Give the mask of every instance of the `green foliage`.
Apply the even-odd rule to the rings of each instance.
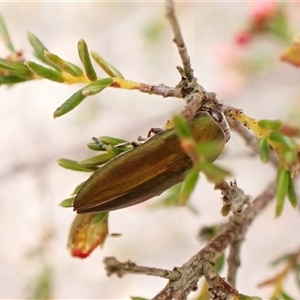
[[[277,198],[276,207],[276,216],[279,216],[281,213],[283,209],[284,201],[285,197],[287,194],[289,179],[289,173],[283,168],[279,168],[277,176],[277,185],[276,200]]]
[[[35,57],[44,63],[52,67],[58,71],[59,71],[59,68],[53,64],[47,59],[45,57],[45,52],[49,52],[48,50],[40,40],[33,34],[29,32],[28,31],[27,36],[28,40],[31,45],[32,46],[34,51],[33,53]]]
[[[90,53],[92,57],[95,61],[103,70],[103,71],[111,77],[115,77],[124,78],[121,72],[113,66],[108,62],[101,57],[97,52],[93,51],[90,52]]]
[[[78,77],[83,75],[83,71],[77,66],[71,63],[64,60],[58,56],[45,50],[44,51],[44,56],[49,62],[55,66],[61,71],[63,71],[75,77]]]
[[[173,120],[175,131],[179,138],[183,139],[188,138],[192,140],[192,135],[190,130],[187,124],[187,123],[183,117],[179,115],[177,115],[173,117]]]
[[[102,165],[121,153],[129,150],[133,148],[128,141],[118,138],[107,136],[103,136],[98,139],[93,137],[93,142],[87,144],[88,148],[95,151],[102,151],[102,153],[98,155],[90,157],[80,161],[76,161],[62,158],[57,160],[57,163],[62,167],[74,171],[93,172],[97,170]],[[85,180],[75,188],[71,195],[74,196],[63,200],[60,204],[60,206],[65,207],[72,207],[73,201],[77,192],[81,189],[85,182]]]
[[[76,186],[76,187],[72,193],[70,194],[73,196],[75,196],[85,183],[87,181],[83,181],[83,182]]]
[[[281,122],[277,120],[274,121],[270,120],[261,120],[257,122],[258,127],[256,134],[260,136],[259,143],[259,148],[261,160],[264,162],[268,162],[270,158],[270,145],[279,157],[279,165],[277,173],[277,181],[276,204],[276,216],[280,216],[283,210],[284,202],[287,197],[293,207],[297,207],[297,196],[295,192],[293,180],[295,165],[297,165],[298,151],[298,147],[296,141],[290,137],[278,131],[282,126]]]
[[[76,161],[68,159],[64,159],[62,158],[57,160],[58,165],[59,165],[64,168],[75,171],[92,172],[96,170],[97,170],[97,168],[92,166],[93,167],[90,167],[84,166],[80,164]]]
[[[179,205],[186,205],[187,201],[188,201],[191,194],[194,190],[198,181],[199,175],[199,171],[192,169],[186,176],[185,181],[183,182],[179,196],[179,200],[178,201]]]
[[[32,294],[30,298],[33,299],[42,299],[46,300],[48,299],[52,299],[53,279],[53,271],[51,267],[45,266],[41,271],[32,284],[31,291],[32,289]]]
[[[262,162],[267,163],[269,161],[270,157],[270,150],[268,141],[265,139],[263,138],[259,140],[259,147],[260,153],[260,157],[262,161]]]
[[[1,15],[0,16],[0,34],[3,41],[5,45],[11,53],[16,53],[16,50],[15,50],[13,45],[10,39],[7,28]]]
[[[33,73],[43,78],[53,81],[61,83],[64,82],[64,78],[61,73],[58,72],[49,68],[47,68],[34,62],[28,61],[26,61],[25,64]]]
[[[69,98],[59,107],[55,110],[54,115],[53,113],[54,118],[59,117],[71,111],[72,110],[82,102],[86,97],[83,93],[82,94],[83,89],[80,89],[80,90],[76,92]]]
[[[290,175],[289,177],[289,181],[287,191],[287,196],[292,206],[292,207],[296,208],[297,206],[297,196],[294,188],[294,184],[293,180]]]
[[[112,153],[106,152],[92,157],[90,157],[79,162],[80,165],[86,167],[91,168],[89,167],[94,167],[99,166],[107,162],[111,159],[115,157],[117,155]]]
[[[105,145],[110,145],[115,146],[128,143],[128,141],[118,138],[107,136],[102,136],[99,138],[101,142]]]
[[[276,216],[280,216],[282,212],[284,204],[284,202],[287,196],[291,204],[294,208],[297,206],[297,197],[294,189],[293,182],[290,171],[285,170],[283,167],[280,167],[277,174],[277,183],[276,204]]]
[[[97,94],[107,87],[113,83],[113,79],[111,78],[105,78],[103,79],[97,80],[83,88],[82,93],[85,96],[95,95]]]
[[[68,198],[60,202],[60,204],[59,204],[61,207],[68,208],[72,207],[73,203],[75,197],[72,197]]]
[[[92,65],[89,54],[88,49],[86,42],[82,39],[78,42],[78,53],[81,61],[84,67],[86,75],[91,81],[96,81],[97,79],[97,75]]]
[[[280,39],[281,39],[284,41],[290,41],[291,39],[291,33],[289,24],[288,19],[282,8],[281,8],[278,13],[274,21],[269,26],[272,33]]]
[[[230,172],[214,164],[207,160],[204,160],[197,164],[199,169],[202,171],[210,182],[217,184],[223,181],[226,177],[230,176]]]
[[[294,300],[296,299],[292,297],[285,292],[282,292],[281,296],[282,296],[284,300]]]
[[[30,72],[26,66],[24,66],[24,64],[20,62],[14,62],[3,59],[0,59],[0,68],[1,68],[10,72],[10,74],[21,77],[26,78],[30,73]]]
[[[269,120],[263,119],[258,121],[258,125],[262,128],[268,130],[275,131],[279,130],[282,126],[282,122],[279,120]]]

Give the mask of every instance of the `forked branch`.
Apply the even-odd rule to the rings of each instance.
[[[240,215],[234,215],[225,225],[222,231],[201,250],[185,263],[181,267],[175,268],[171,271],[146,267],[140,267],[133,263],[120,263],[114,258],[110,257],[103,260],[109,275],[116,273],[119,277],[129,273],[135,273],[160,277],[169,279],[169,282],[164,289],[153,298],[155,300],[166,300],[175,299],[191,292],[197,285],[200,278],[204,276],[210,287],[210,294],[217,293],[221,297],[215,299],[220,299],[228,293],[237,293],[237,291],[221,278],[214,268],[214,264],[216,260],[224,251],[229,245],[243,239],[250,225],[255,218],[272,200],[275,196],[276,190],[276,184],[275,181],[268,186],[266,190],[262,193],[253,201],[252,205],[247,207]]]

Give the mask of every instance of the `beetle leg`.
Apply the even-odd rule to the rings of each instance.
[[[158,128],[154,127],[152,128],[148,131],[147,138],[144,138],[140,136],[138,136],[137,140],[140,142],[144,142],[153,136],[155,136],[155,135],[164,131],[166,130],[162,128]],[[150,135],[153,134],[152,136]]]
[[[135,142],[134,141],[129,144],[133,146],[133,148],[135,148],[141,145],[141,143]]]
[[[155,128],[151,128],[148,133],[147,136],[148,138],[151,137],[152,132],[154,135],[155,135],[164,131],[165,131],[164,129],[160,128],[159,128],[153,127]]]
[[[146,141],[146,138],[141,137],[143,136],[138,136],[137,140],[140,142],[142,142]]]

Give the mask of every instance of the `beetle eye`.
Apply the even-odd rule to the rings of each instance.
[[[230,131],[229,126],[224,115],[221,112],[211,109],[208,111],[212,118],[221,129],[223,132],[225,138],[226,144],[230,138]]]
[[[222,122],[223,118],[223,117],[222,113],[212,110],[211,109],[210,114],[215,121],[219,123]]]

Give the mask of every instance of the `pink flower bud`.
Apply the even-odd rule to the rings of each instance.
[[[240,46],[246,46],[251,41],[253,36],[251,32],[247,31],[245,31],[238,33],[235,37],[235,43]]]

